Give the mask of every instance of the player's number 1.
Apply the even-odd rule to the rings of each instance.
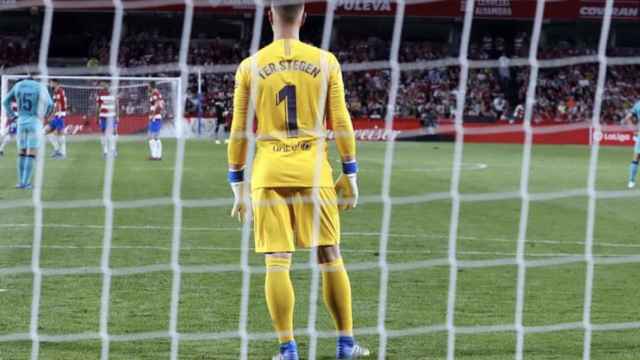
[[[294,137],[298,135],[297,111],[296,102],[296,89],[295,85],[287,85],[278,92],[276,102],[276,106],[278,106],[284,101],[286,101],[285,112],[285,121],[287,129],[287,133],[289,137]]]

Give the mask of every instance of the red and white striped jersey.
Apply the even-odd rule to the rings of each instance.
[[[63,88],[61,87],[57,87],[54,91],[53,97],[55,108],[55,115],[58,116],[66,116],[67,102],[67,100],[65,92]]]
[[[161,93],[158,89],[154,89],[151,94],[150,99],[150,116],[155,119],[161,118],[162,111],[164,108],[164,101]]]
[[[111,94],[109,90],[102,89],[98,91],[96,100],[96,104],[99,110],[100,116],[104,118],[111,117],[116,117],[117,99]]]
[[[523,119],[525,114],[525,110],[523,105],[521,104],[520,104],[516,106],[516,107],[513,114],[513,117],[517,119]]]

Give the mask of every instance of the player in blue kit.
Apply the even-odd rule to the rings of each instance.
[[[640,161],[640,132],[634,137],[635,143],[634,154],[634,158],[631,163],[629,170],[629,177],[628,188],[631,189],[636,186],[636,178],[638,171],[638,165]],[[623,121],[624,124],[637,124],[640,119],[640,101],[637,101]]]
[[[32,189],[31,180],[34,164],[40,144],[40,139],[43,129],[43,122],[53,111],[53,101],[46,87],[39,82],[32,79],[27,79],[17,82],[3,100],[1,105],[5,108],[10,119],[17,119],[17,142],[19,153],[17,165],[18,181],[16,188],[23,189]],[[17,112],[11,109],[11,101],[17,102]]]

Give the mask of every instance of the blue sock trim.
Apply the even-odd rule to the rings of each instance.
[[[290,341],[283,343],[280,344],[281,349],[297,348],[297,344],[296,344],[295,340],[290,340]]]

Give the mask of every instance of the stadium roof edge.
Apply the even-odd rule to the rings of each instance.
[[[545,7],[544,20],[601,20],[604,13],[604,1],[592,0],[547,0]],[[521,20],[534,19],[536,5],[536,1],[524,1],[484,2],[478,1],[475,5],[474,19]],[[405,16],[459,19],[464,16],[464,0],[406,0]],[[396,0],[337,0],[335,16],[395,16],[396,8]],[[255,12],[255,0],[193,0],[193,4],[200,13],[204,11],[223,14],[250,15]],[[127,10],[184,11],[185,0],[122,0],[123,7]],[[58,10],[110,10],[114,8],[113,0],[53,0],[53,7]],[[617,20],[640,20],[640,1],[619,0],[614,3],[613,18]],[[23,9],[43,6],[43,0],[0,0],[0,11]],[[306,10],[311,15],[326,15],[326,1],[307,2]]]

